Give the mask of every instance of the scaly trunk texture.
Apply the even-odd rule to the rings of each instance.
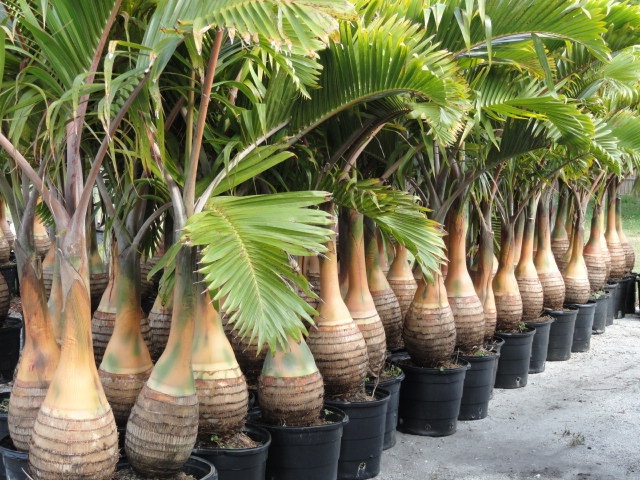
[[[606,270],[606,279],[609,279],[611,272],[611,257],[609,249],[607,243],[605,235],[606,225],[606,215],[607,217],[606,207],[602,208],[599,216],[600,224],[600,229],[601,235],[600,242]]]
[[[36,251],[37,255],[42,259],[45,257],[48,252],[51,245],[51,241],[48,233],[45,226],[37,216],[34,219],[34,239]]]
[[[58,237],[60,275],[62,295],[61,323],[64,327],[62,346],[59,363],[35,422],[29,453],[30,474],[35,480],[110,479],[115,470],[118,457],[117,429],[112,411],[102,388],[94,360],[92,347],[90,301],[88,283],[89,271],[83,221],[75,216],[63,236]]]
[[[593,211],[590,232],[590,237],[583,250],[583,256],[587,269],[591,292],[595,292],[603,288],[607,277],[607,270],[602,245],[602,208],[601,203],[595,202],[593,206]]]
[[[313,355],[303,339],[297,342],[289,337],[287,345],[267,354],[259,381],[258,393],[263,418],[269,423],[277,425],[306,426],[313,424],[319,419],[324,400],[324,389],[322,377],[314,361]]]
[[[318,314],[314,319],[314,325],[310,328],[307,343],[315,359],[316,364],[324,380],[326,394],[330,397],[347,397],[362,391],[368,369],[368,359],[367,346],[361,331],[353,319],[341,295],[339,286],[337,257],[335,240],[327,243],[327,250],[320,260],[320,300],[318,308]]]
[[[117,289],[118,279],[120,275],[117,257],[117,253],[114,242],[109,280],[98,307],[92,316],[92,326],[93,348],[96,365],[100,365],[107,345],[110,339],[114,329],[117,310]]]
[[[14,244],[18,264],[22,270],[20,284],[25,333],[25,340],[9,401],[8,426],[12,441],[18,450],[28,451],[35,421],[58,364],[60,353],[51,324],[41,276],[35,251],[31,247],[31,253],[27,254],[27,248],[23,249],[20,240]]]
[[[214,434],[222,438],[238,433],[244,425],[248,408],[248,394],[247,383],[233,352],[232,346],[225,335],[220,316],[213,306],[208,291],[204,291],[198,298],[195,322],[195,330],[192,354],[192,365],[199,405],[199,434]]]
[[[539,279],[542,285],[544,294],[543,307],[555,310],[561,310],[564,302],[565,294],[565,289],[564,280],[561,273],[558,268],[551,248],[550,237],[549,205],[548,194],[544,194],[540,202],[539,202],[536,222],[538,237],[538,248],[534,260]]]
[[[584,223],[581,205],[576,205],[576,217],[572,235],[571,257],[567,265],[563,276],[565,283],[565,303],[572,304],[583,304],[587,303],[591,291],[588,270],[583,256],[584,236]]]
[[[264,360],[267,354],[267,349],[264,347],[259,350],[255,338],[252,342],[249,335],[243,337],[228,320],[229,316],[224,311],[221,315],[221,319],[225,333],[231,344],[236,358],[244,375],[249,389],[256,389],[258,384],[258,379],[262,370]]]
[[[480,236],[478,249],[475,275],[472,277],[475,290],[483,306],[485,322],[485,338],[492,338],[495,332],[497,317],[497,313],[494,294],[492,285],[494,276],[497,270],[497,262],[493,251],[494,235],[491,222],[491,202],[487,201],[483,201],[481,205],[482,213],[484,221],[480,223]]]
[[[3,264],[9,262],[10,258],[11,251],[11,247],[4,234],[1,228],[0,231],[0,264]]]
[[[385,273],[382,269],[380,263],[380,254],[377,230],[373,221],[369,219],[365,219],[366,239],[366,258],[367,280],[370,292],[374,301],[375,307],[384,326],[387,348],[391,350],[396,350],[402,348],[402,315],[400,305],[395,294],[386,278]],[[383,248],[382,252],[384,257],[385,252]]]
[[[154,362],[158,359],[164,350],[169,336],[173,305],[173,295],[169,294],[169,298],[165,301],[159,294],[156,298],[148,316],[148,320],[150,329],[151,342],[150,351],[151,357]]]
[[[498,270],[493,280],[493,289],[495,298],[497,314],[497,324],[496,329],[499,331],[512,331],[517,328],[523,317],[523,309],[522,298],[520,294],[517,280],[515,276],[513,257],[514,259],[514,222],[508,222],[502,221],[501,232],[501,246]]]
[[[625,267],[626,273],[630,272],[634,269],[635,263],[635,254],[634,250],[629,241],[626,235],[622,226],[621,216],[621,198],[617,196],[616,205],[616,229],[625,254]]]
[[[307,257],[301,257],[301,264],[303,268],[303,272],[309,283],[311,290],[317,295],[320,289],[319,270],[319,261],[317,256],[311,256]],[[304,291],[300,291],[300,295],[312,308],[317,309],[318,307],[318,298],[314,298],[308,295]]]
[[[533,198],[529,203],[526,212],[526,217],[523,235],[522,250],[515,272],[519,290],[522,300],[523,307],[522,320],[526,322],[534,320],[538,318],[542,312],[544,296],[543,291],[534,262],[533,250],[535,226],[535,218],[538,202],[537,198]]]
[[[155,365],[147,382],[141,391],[131,412],[127,426],[125,441],[125,451],[132,466],[138,471],[148,476],[168,476],[179,471],[189,457],[197,439],[198,425],[198,401],[192,369],[191,359],[197,291],[196,282],[196,264],[195,249],[183,246],[177,255],[176,264],[173,317],[167,346]]]
[[[558,203],[558,209],[555,220],[553,231],[551,237],[551,249],[559,269],[561,272],[566,264],[564,257],[570,246],[570,238],[566,228],[570,197],[569,191],[563,188],[559,196]]]
[[[147,346],[141,332],[141,321],[145,316],[140,304],[139,261],[139,253],[133,248],[129,247],[123,252],[114,251],[118,262],[115,298],[116,308],[113,332],[105,350],[99,369],[99,375],[107,397],[112,407],[117,426],[125,426],[137,397],[149,377],[153,366]]]
[[[404,245],[396,244],[396,255],[390,267],[387,277],[388,282],[395,294],[400,306],[402,319],[404,319],[414,297],[417,289],[417,283],[413,275],[412,269],[409,263],[408,258],[407,250]]]
[[[607,217],[607,225],[605,233],[605,237],[611,260],[611,269],[609,278],[614,279],[618,279],[624,277],[626,270],[626,262],[625,253],[616,228],[617,182],[612,182],[609,188],[608,194]]]
[[[376,309],[374,301],[369,290],[366,271],[363,224],[363,215],[353,210],[349,212],[349,228],[347,238],[342,239],[348,243],[348,265],[349,287],[345,299],[345,303],[353,319],[362,333],[367,345],[369,364],[369,374],[376,377],[382,372],[387,350],[384,326]]]
[[[449,262],[445,285],[449,304],[454,316],[456,331],[456,343],[463,348],[469,348],[482,346],[485,333],[485,320],[483,306],[476,292],[467,268],[466,259],[467,259],[466,244],[467,219],[463,208],[453,207],[449,212],[447,224],[448,233],[447,250]]]
[[[42,262],[42,272],[43,284],[45,291],[45,298],[49,300],[51,293],[55,268],[56,242],[54,237],[51,243],[50,249],[45,257]]]
[[[414,363],[419,366],[430,367],[439,362],[450,358],[454,351],[456,343],[456,328],[453,313],[450,307],[442,275],[436,274],[432,283],[422,278],[418,283],[418,287],[413,301],[406,316],[403,332],[403,337],[406,349]]]
[[[4,199],[0,197],[0,229],[3,231],[5,238],[9,244],[10,248],[13,249],[14,247],[15,236],[8,223],[6,213],[6,204]]]

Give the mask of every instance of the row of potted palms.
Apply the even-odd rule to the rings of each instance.
[[[26,339],[11,398],[10,427],[15,446],[29,452],[32,478],[109,478],[117,460],[117,424],[126,429],[126,456],[136,469],[150,475],[178,470],[191,453],[198,432],[233,432],[243,424],[248,395],[246,382],[224,333],[225,325],[240,341],[261,347],[267,358],[259,386],[261,405],[268,419],[289,424],[318,416],[325,396],[363,392],[365,376],[378,376],[388,347],[404,343],[414,362],[425,365],[449,356],[455,346],[478,346],[498,328],[511,328],[523,318],[514,259],[517,219],[549,205],[549,193],[560,181],[574,196],[573,256],[580,257],[584,207],[590,195],[615,197],[616,182],[633,169],[637,147],[637,35],[640,10],[627,2],[462,2],[221,2],[207,7],[196,1],[134,2],[103,0],[87,5],[59,0],[40,5],[2,1],[2,77],[0,146],[5,167],[0,189],[18,229],[14,250],[19,269]],[[95,189],[106,221],[112,280],[104,309],[114,311],[113,332],[96,369],[93,353],[88,248]],[[172,312],[167,342],[150,353],[141,329],[140,258],[157,252],[162,242],[164,254],[151,274],[163,273],[157,309]],[[33,233],[35,210],[48,219],[56,237],[52,288],[47,299]],[[415,258],[420,271],[415,298],[388,307],[388,291],[407,271],[406,252]],[[315,310],[302,297],[315,295],[294,259],[319,255],[320,302]],[[397,246],[398,259],[386,284],[379,272],[378,236]],[[501,217],[499,271],[492,281],[494,218]],[[466,252],[480,238],[473,280]],[[438,347],[423,321],[441,324]],[[448,272],[440,271],[446,250],[441,224],[445,224]],[[70,436],[63,452],[58,449],[60,431]],[[544,258],[535,266],[542,284]],[[285,392],[307,390],[302,400]],[[435,316],[424,311],[435,304]]]

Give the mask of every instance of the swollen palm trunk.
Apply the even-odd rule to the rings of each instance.
[[[540,315],[543,309],[543,302],[544,298],[542,284],[540,283],[533,259],[533,252],[535,225],[535,213],[537,209],[537,200],[534,199],[529,203],[527,211],[528,215],[525,221],[525,226],[523,234],[522,250],[518,264],[515,271],[519,291],[522,298],[523,309],[522,320],[526,322],[537,319]]]
[[[364,223],[367,225],[366,258],[367,279],[369,290],[374,301],[375,307],[384,326],[387,348],[391,350],[402,348],[402,339],[401,335],[402,325],[402,315],[400,305],[380,265],[380,255],[378,247],[378,241],[376,233],[376,229],[373,222],[367,219]]]
[[[363,228],[363,215],[355,211],[351,211],[349,219],[349,231],[347,237],[349,257],[348,261],[349,287],[345,299],[345,303],[353,319],[358,326],[364,337],[367,347],[369,362],[369,373],[377,377],[382,370],[386,356],[386,340],[384,327],[375,306],[374,300],[369,290],[366,271]]]
[[[267,354],[259,381],[258,389],[262,416],[267,422],[278,425],[305,426],[316,423],[319,418],[324,400],[324,389],[322,377],[315,363],[311,352],[302,338],[298,343],[289,337],[287,345]]]
[[[198,403],[192,369],[191,360],[197,290],[195,274],[196,265],[194,248],[183,247],[177,255],[174,294],[174,304],[171,329],[166,348],[154,367],[147,383],[142,389],[131,412],[127,426],[125,445],[127,457],[134,469],[148,476],[167,476],[179,471],[189,457],[196,441],[198,426]]]
[[[233,326],[229,321],[229,316],[223,313],[221,319],[225,333],[230,342],[237,361],[241,369],[245,376],[249,388],[256,388],[266,355],[266,348],[259,349],[256,340],[251,341],[250,335],[242,336]]]
[[[456,343],[456,328],[452,311],[449,305],[442,275],[436,275],[433,282],[420,279],[414,299],[405,318],[403,337],[406,349],[414,363],[420,366],[429,367],[438,362],[447,359],[453,354]]]
[[[543,307],[555,310],[561,310],[564,303],[565,293],[565,289],[564,280],[561,273],[558,268],[550,246],[549,213],[548,204],[548,200],[544,199],[539,203],[537,219],[538,247],[534,260],[539,279],[543,289]]]
[[[44,224],[40,221],[38,217],[35,217],[34,222],[34,239],[36,251],[37,255],[41,258],[44,258],[47,254],[51,245],[51,241],[48,233]]]
[[[410,265],[408,261],[407,250],[404,245],[398,244],[396,247],[396,255],[390,267],[387,277],[388,282],[395,294],[400,306],[402,319],[404,319],[414,297],[417,289],[417,283],[415,279]]]
[[[588,277],[591,291],[594,292],[600,290],[604,286],[607,276],[607,270],[605,261],[605,257],[602,246],[602,210],[600,204],[595,203],[592,218],[590,236],[588,241],[583,250],[583,256],[588,273]]]
[[[16,254],[22,267],[21,284],[21,296],[25,327],[25,343],[22,351],[9,402],[8,425],[12,441],[18,450],[28,451],[36,418],[46,394],[58,363],[60,353],[51,325],[42,283],[36,271],[35,253],[27,259],[18,242],[16,246]]]
[[[69,246],[64,240],[58,242],[61,246],[60,271],[65,302],[61,313],[63,317],[64,335],[59,363],[46,396],[38,413],[32,434],[29,460],[31,476],[36,480],[110,479],[114,471],[118,457],[118,447],[116,426],[111,408],[103,392],[93,358],[90,328],[90,301],[88,289],[88,265],[84,242],[68,239]],[[81,252],[79,257],[69,256],[71,252]],[[70,228],[69,236],[78,229]]]
[[[522,320],[523,312],[523,306],[517,280],[515,276],[513,257],[513,246],[514,227],[513,223],[502,222],[500,260],[497,272],[493,280],[493,288],[496,305],[497,315],[497,330],[504,331],[511,331],[515,329]]]
[[[564,259],[566,253],[570,246],[570,238],[566,226],[569,203],[570,198],[566,189],[560,196],[558,204],[558,210],[555,221],[553,231],[551,235],[551,249],[559,269],[562,271],[567,262]]]
[[[341,296],[339,287],[337,259],[335,241],[330,241],[327,246],[328,250],[320,260],[320,302],[318,308],[318,314],[314,319],[314,325],[310,328],[307,343],[314,357],[317,366],[324,380],[326,394],[331,397],[340,396],[347,396],[360,392],[364,387],[364,383],[368,368],[368,357],[367,348],[363,335],[351,315]]]
[[[10,259],[11,247],[4,234],[0,228],[0,264],[7,263]]]
[[[235,358],[232,347],[225,335],[219,315],[212,305],[208,292],[203,292],[198,300],[192,360],[195,383],[199,406],[199,433],[215,434],[220,438],[237,433],[245,423],[248,406],[248,391],[246,381]]]
[[[93,348],[96,365],[100,365],[107,345],[108,344],[114,329],[117,310],[117,286],[118,268],[116,259],[117,255],[114,253],[108,284],[103,294],[100,302],[92,317],[92,326]]]
[[[150,329],[150,352],[153,362],[157,361],[166,346],[169,335],[170,329],[173,305],[173,296],[171,293],[166,301],[159,295],[156,298],[148,316],[148,321]]]
[[[109,274],[107,266],[100,256],[98,249],[95,226],[92,226],[90,234],[89,264],[90,276],[90,285],[91,307],[93,313],[96,310],[101,302],[102,296],[109,282]]]
[[[56,244],[55,239],[51,243],[50,249],[45,257],[42,262],[42,274],[45,293],[45,298],[49,298],[51,293],[53,282],[55,266],[55,256]]]
[[[634,250],[629,241],[622,227],[621,202],[620,196],[616,201],[616,228],[620,241],[622,245],[625,256],[625,270],[627,273],[633,271],[635,264],[635,254]]]
[[[607,217],[607,225],[605,233],[605,237],[611,260],[611,269],[609,277],[613,279],[618,279],[623,277],[626,272],[626,262],[625,253],[619,238],[616,227],[616,206],[617,188],[613,184],[609,190],[608,198]]]
[[[319,269],[318,258],[314,256],[310,256],[308,257],[301,257],[304,268],[304,275],[308,280],[311,291],[317,295],[320,289]],[[312,308],[317,309],[318,305],[318,298],[309,296],[306,292],[300,290],[300,295]]]

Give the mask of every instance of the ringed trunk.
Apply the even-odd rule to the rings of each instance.
[[[50,237],[47,231],[45,226],[40,219],[36,216],[34,219],[34,239],[36,251],[37,255],[42,259],[45,257],[48,252],[51,245]]]
[[[578,304],[583,304],[587,303],[591,291],[587,267],[583,255],[584,231],[584,225],[581,206],[576,205],[577,214],[572,236],[572,245],[571,249],[572,255],[563,275],[566,289],[565,298],[565,303]]]
[[[493,337],[496,328],[497,314],[492,282],[497,269],[497,262],[493,251],[494,235],[491,224],[491,202],[486,201],[481,204],[483,220],[480,224],[480,235],[475,274],[473,278],[474,287],[483,307],[485,322],[485,338],[489,338]]]
[[[503,221],[501,231],[501,246],[498,270],[493,280],[493,289],[495,298],[497,314],[497,322],[496,329],[500,331],[512,331],[517,328],[523,317],[523,309],[522,298],[519,291],[518,282],[516,278],[513,259],[514,242],[514,223]]]
[[[587,268],[590,287],[591,292],[595,292],[603,288],[606,282],[607,276],[607,271],[605,259],[602,246],[602,207],[600,202],[594,203],[589,240],[584,247],[583,252],[584,261]]]
[[[412,269],[409,263],[407,251],[405,245],[396,244],[396,255],[390,267],[387,277],[388,282],[395,294],[400,306],[402,319],[404,319],[414,297],[417,289],[417,283],[413,275]]]
[[[522,298],[523,309],[522,320],[526,322],[534,320],[538,318],[542,312],[544,298],[542,285],[539,280],[537,271],[535,267],[533,251],[535,227],[535,216],[538,202],[535,198],[530,201],[526,211],[527,215],[524,229],[521,255],[515,271],[519,291]]]
[[[605,237],[611,259],[611,265],[610,278],[615,279],[622,278],[626,272],[626,262],[625,253],[616,228],[616,222],[617,184],[614,182],[609,188],[608,197],[607,220],[607,225],[605,233]]]
[[[534,260],[539,279],[543,289],[543,307],[555,310],[561,310],[564,303],[565,293],[565,289],[564,280],[561,273],[558,268],[551,247],[550,239],[549,204],[548,195],[544,195],[543,199],[539,202],[536,222],[538,235],[538,248]]]
[[[558,204],[558,209],[555,220],[553,231],[551,235],[551,249],[559,269],[562,271],[567,262],[564,258],[570,245],[570,238],[566,227],[570,198],[566,189],[563,189],[559,197]]]
[[[173,305],[173,295],[170,293],[166,301],[159,295],[156,298],[148,316],[148,320],[150,329],[150,351],[151,357],[154,362],[160,357],[166,346],[169,335],[170,329]]]
[[[616,229],[625,254],[625,267],[626,273],[630,272],[634,269],[635,263],[635,254],[634,250],[629,241],[626,235],[622,226],[621,203],[621,198],[617,196],[616,203]]]

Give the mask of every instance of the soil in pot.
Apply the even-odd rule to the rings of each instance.
[[[217,472],[214,466],[209,462],[201,458],[191,455],[183,467],[181,471],[170,477],[156,478],[150,478],[145,476],[141,476],[131,468],[126,458],[120,460],[117,465],[117,470],[115,474],[112,478],[114,480],[218,480]]]
[[[268,430],[271,435],[271,443],[267,460],[266,473],[266,480],[335,480],[337,476],[339,455],[344,425],[348,423],[349,419],[345,413],[333,407],[327,406],[322,411],[322,424],[306,427],[273,425],[265,423],[258,408],[254,408],[248,415],[248,425],[263,427]]]
[[[383,451],[393,447],[396,442],[396,431],[398,419],[398,409],[401,383],[405,376],[404,372],[398,367],[388,362],[380,378],[380,382],[367,382],[367,387],[374,388],[380,387],[388,391],[390,395],[387,407],[385,424],[385,428],[383,446]]]
[[[495,379],[496,364],[497,364],[500,354],[493,350],[480,349],[474,353],[466,354],[461,354],[458,358],[469,363],[470,367],[465,374],[463,391],[459,413],[458,420],[477,420],[485,418],[488,414],[488,407]]]
[[[595,302],[588,302],[590,303],[576,305],[578,308],[578,314],[577,312],[572,344],[571,348],[571,352],[585,352],[589,350],[596,304]]]
[[[198,443],[192,454],[211,462],[216,468],[219,480],[264,480],[269,447],[271,443],[271,435],[267,429],[250,425],[243,427],[242,434],[234,436],[234,442],[226,442],[222,445],[210,445]]]
[[[547,310],[546,313],[554,317],[555,321],[551,326],[549,336],[549,342],[547,356],[547,361],[565,361],[569,359],[571,355],[571,349],[575,327],[576,317],[578,312],[577,308],[570,308],[562,310]]]
[[[456,363],[452,361],[450,365],[432,368],[419,367],[409,362],[405,362],[401,365],[406,376],[401,386],[399,410],[398,430],[405,433],[435,437],[452,435],[457,430],[457,423],[463,391],[465,375],[470,366],[467,362],[460,361]]]
[[[532,346],[532,350],[529,365],[529,374],[534,374],[543,372],[545,370],[546,360],[548,349],[550,328],[555,319],[548,315],[539,318],[537,321],[526,322],[525,325],[530,328],[535,328],[536,332],[533,339]]]
[[[505,343],[501,349],[499,358],[495,384],[495,388],[521,388],[526,386],[528,379],[528,374],[533,340],[535,333],[535,328],[526,328],[522,331],[510,332],[496,332],[496,334],[504,339]]]
[[[380,473],[380,464],[383,448],[386,419],[386,413],[391,393],[379,387],[374,389],[367,388],[367,398],[362,401],[350,401],[326,400],[326,405],[342,410],[349,417],[349,423],[345,425],[341,442],[338,466],[337,479],[366,479],[373,478]]]

